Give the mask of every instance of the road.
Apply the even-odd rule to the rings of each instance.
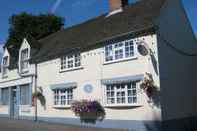
[[[66,125],[60,124],[56,124],[41,122],[36,122],[24,120],[13,120],[6,118],[0,118],[0,131],[126,131],[124,130],[106,129],[97,128],[93,128],[80,126]]]

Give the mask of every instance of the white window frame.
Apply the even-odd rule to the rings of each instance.
[[[63,108],[70,107],[73,100],[74,88],[69,88],[67,89],[54,89],[53,92],[53,107],[56,108]]]
[[[104,85],[104,102],[106,107],[117,107],[132,106],[140,106],[138,92],[137,88],[138,84],[137,82],[126,82],[127,83],[111,84]],[[125,96],[125,102],[123,103],[117,103],[118,98],[117,93],[123,91],[125,92],[124,98]],[[114,91],[114,96],[107,97],[107,93],[109,90],[107,92],[107,86],[111,86],[110,85],[112,86],[112,84],[114,88],[113,93]],[[114,98],[114,103],[108,103],[108,98]],[[117,88],[117,85],[122,85],[120,84],[125,85],[125,88],[121,89],[121,86],[118,90]],[[133,95],[129,96],[128,91],[131,91],[132,93],[135,92],[136,94],[132,96]],[[129,103],[129,98],[132,98],[133,101],[135,98],[135,102],[133,102]],[[129,83],[131,84],[131,88],[129,90],[128,85]],[[134,83],[135,87],[135,89],[132,87]],[[111,92],[113,91],[111,90],[110,90]]]
[[[129,40],[127,40],[111,44],[105,46],[104,49],[104,64],[114,63],[115,62],[119,62],[123,61],[137,58],[137,45],[135,41],[136,40],[131,39]],[[129,51],[133,51],[133,55],[128,57],[126,55],[126,43],[128,43],[131,42],[133,43],[133,50],[131,50]],[[122,50],[122,58],[116,59],[116,55],[115,53],[121,50]],[[108,61],[106,60],[107,58],[106,54],[110,54],[112,56],[107,56],[111,58],[113,59]],[[109,48],[107,49],[111,48],[111,52],[106,52],[107,48]],[[123,44],[123,46],[121,47],[115,47],[121,44]]]
[[[30,58],[29,53],[29,49],[27,48],[23,49],[22,48],[20,55],[20,72],[23,73],[24,73],[29,71],[29,56]],[[24,51],[28,51],[26,53],[28,54],[24,55],[28,57],[24,59],[22,59],[22,57]],[[22,64],[24,64],[27,63],[27,67],[26,68],[22,68]]]
[[[66,71],[78,69],[82,68],[81,61],[81,54],[79,53],[75,54],[73,54],[61,57],[60,62],[60,71]]]
[[[9,64],[9,56],[4,56],[2,60],[2,77],[7,77],[8,75],[8,74],[9,68],[8,70]],[[5,61],[4,63],[5,59],[7,59],[6,64]]]

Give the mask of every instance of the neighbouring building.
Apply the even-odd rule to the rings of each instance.
[[[197,129],[196,127],[197,103],[194,102],[197,97],[197,55],[197,43],[184,9],[181,0],[140,0],[131,4],[126,0],[109,0],[109,13],[80,24],[61,30],[38,41],[28,35],[22,43],[17,55],[9,48],[5,48],[3,52],[0,82],[0,116],[18,119],[35,119],[35,113],[37,109],[38,120],[80,125],[80,121],[70,109],[70,105],[73,100],[79,100],[86,99],[99,101],[105,109],[106,113],[105,119],[101,122],[97,122],[94,126],[98,127],[113,128],[121,128],[132,129],[142,131],[156,131],[162,129],[166,131],[174,130],[181,131]],[[146,73],[151,74],[158,91],[154,98],[150,99],[147,94],[139,86],[145,78]],[[44,109],[39,102],[37,108],[32,104],[32,95],[40,86],[46,99],[46,106]]]

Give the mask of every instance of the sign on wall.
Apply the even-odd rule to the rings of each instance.
[[[90,84],[86,84],[83,89],[85,90],[83,91],[89,94],[93,92],[93,86]]]

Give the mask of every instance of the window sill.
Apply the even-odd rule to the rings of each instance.
[[[80,70],[84,68],[81,66],[79,67],[72,68],[70,69],[66,69],[60,70],[60,73],[73,71],[78,70]]]
[[[106,62],[106,61],[102,64],[105,65],[116,63],[127,61],[132,60],[134,60],[138,58],[137,56],[133,56],[135,57],[126,58],[117,60],[111,61]]]
[[[28,68],[27,70],[20,71],[20,74],[25,74],[29,72]]]
[[[70,109],[71,107],[71,105],[54,105],[53,108],[60,109]]]
[[[21,112],[26,113],[30,113],[31,111],[31,105],[20,105],[21,111]]]
[[[134,103],[132,104],[107,104],[103,107],[112,108],[120,108],[123,107],[121,108],[128,107],[140,107],[144,105],[138,103]]]
[[[31,105],[27,104],[29,105],[20,105],[20,107],[31,107]]]

